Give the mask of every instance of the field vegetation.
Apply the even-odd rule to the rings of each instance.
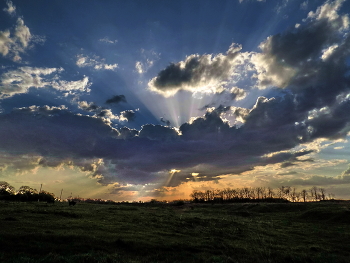
[[[20,202],[0,201],[0,262],[54,262],[184,262],[328,262],[350,262],[350,203],[331,201],[290,203],[194,203],[178,202],[167,204],[158,202],[114,204],[110,203],[98,204],[79,202],[74,206],[69,206],[67,202],[48,203],[44,202]]]

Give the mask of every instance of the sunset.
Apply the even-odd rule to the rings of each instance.
[[[206,1],[20,1],[14,0],[0,2],[0,182],[6,182],[17,190],[22,186],[42,189],[64,199],[71,197],[94,198],[118,201],[180,200],[189,199],[192,192],[227,188],[268,187],[275,189],[282,186],[295,187],[299,191],[317,186],[338,199],[350,199],[349,135],[350,129],[350,48],[349,25],[350,2],[342,0],[328,1],[301,0],[257,1],[252,0]]]
[[[342,263],[349,262],[350,249],[350,0],[49,0],[0,0],[0,263],[102,263]]]

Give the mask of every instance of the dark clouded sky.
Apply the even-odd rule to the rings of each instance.
[[[324,187],[338,198],[350,198],[349,154],[350,108],[350,1],[283,0],[273,1],[241,0],[220,1],[208,0],[178,1],[89,1],[25,1],[0,1],[0,181],[6,181],[17,188],[23,185],[39,188],[42,183],[44,189],[57,195],[64,188],[64,197],[71,195],[118,200],[136,200],[188,198],[192,190],[231,187],[269,186],[274,187],[285,185],[308,189],[312,186]]]

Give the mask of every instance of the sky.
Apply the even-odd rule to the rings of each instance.
[[[178,0],[82,1],[54,0],[48,1],[0,0],[0,181],[6,181],[17,189],[24,185],[48,191],[64,198],[74,196],[122,201],[187,199],[193,190],[199,190],[250,187],[270,187],[291,186],[301,190],[315,186],[324,188],[338,199],[350,199],[349,135],[350,129],[350,1],[292,0],[261,1],[255,0]]]

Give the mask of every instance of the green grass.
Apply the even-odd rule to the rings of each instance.
[[[350,262],[350,203],[262,204],[187,205],[183,206],[126,204],[122,205],[102,205],[79,203],[72,208],[65,203],[48,204],[42,203],[10,203],[0,202],[0,262],[143,262],[240,262]]]

